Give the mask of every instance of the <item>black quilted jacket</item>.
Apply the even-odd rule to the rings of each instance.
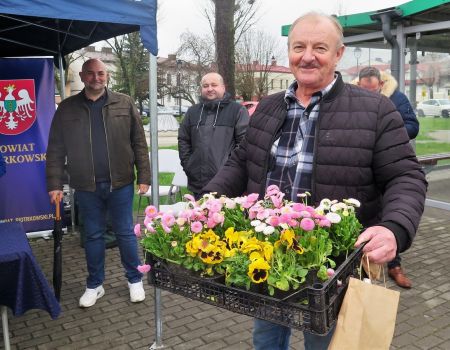
[[[345,198],[356,198],[363,204],[358,211],[358,217],[364,226],[382,225],[392,230],[396,236],[399,253],[406,250],[410,245],[415,235],[424,206],[427,184],[423,173],[412,148],[401,117],[389,99],[379,94],[372,93],[356,86],[344,83],[339,73],[333,89],[321,100],[319,116],[316,127],[312,184],[312,202],[315,206],[324,198],[341,200]],[[286,104],[283,92],[269,96],[261,101],[251,119],[245,139],[226,164],[202,191],[215,192],[229,196],[239,196],[246,192],[264,194],[268,169],[272,163],[270,152],[272,144],[279,136],[286,114]]]

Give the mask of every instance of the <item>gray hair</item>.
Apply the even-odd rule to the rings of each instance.
[[[372,66],[368,66],[361,69],[359,73],[359,80],[361,80],[363,78],[369,78],[374,77],[381,81],[381,75],[380,71],[376,68]]]
[[[299,17],[294,21],[290,27],[288,34],[288,48],[290,43],[291,38],[291,34],[295,26],[300,22],[306,19],[311,18],[321,18],[329,20],[332,23],[336,30],[336,34],[338,35],[338,45],[336,46],[341,47],[343,44],[343,38],[344,40],[343,32],[343,28],[336,16],[332,15],[328,15],[323,13],[312,11],[311,11]]]

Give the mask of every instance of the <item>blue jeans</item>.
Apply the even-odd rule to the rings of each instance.
[[[137,240],[133,228],[133,218],[132,211],[134,191],[134,185],[130,184],[111,191],[109,182],[97,183],[95,192],[81,191],[76,191],[77,199],[80,212],[83,218],[86,236],[85,249],[88,273],[87,282],[87,288],[95,288],[103,284],[105,276],[104,270],[105,252],[105,246],[104,235],[106,231],[106,220],[107,212],[109,212],[113,231],[114,231],[119,248],[121,257],[121,261],[126,271],[126,277],[130,283],[135,283],[141,281],[142,275],[136,268],[141,263],[138,255]]]
[[[288,327],[280,325],[267,321],[259,319],[254,319],[253,340],[254,350],[289,350],[289,342],[291,333],[291,329]],[[304,333],[304,344],[305,350],[327,350],[333,334],[333,329],[325,336],[319,336],[306,331]]]

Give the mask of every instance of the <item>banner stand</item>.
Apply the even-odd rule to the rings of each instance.
[[[18,57],[0,58],[0,149],[6,162],[6,173],[0,180],[0,192],[2,196],[0,203],[0,222],[21,222],[25,231],[30,232],[32,237],[49,236],[45,232],[53,228],[53,207],[50,202],[46,186],[45,164],[49,130],[55,109],[54,91],[55,93],[53,61],[53,57]]]
[[[26,234],[28,239],[41,238],[47,240],[52,238],[52,230],[47,230],[49,231],[43,231],[27,232]],[[63,228],[63,233],[65,234],[69,233],[68,232],[67,228]]]

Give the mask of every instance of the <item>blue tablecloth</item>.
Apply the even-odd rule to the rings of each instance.
[[[0,223],[0,305],[4,305],[10,308],[15,316],[19,316],[31,309],[41,309],[47,311],[53,319],[57,318],[61,310],[60,306],[54,295],[54,294],[33,255],[24,230],[20,223]]]

